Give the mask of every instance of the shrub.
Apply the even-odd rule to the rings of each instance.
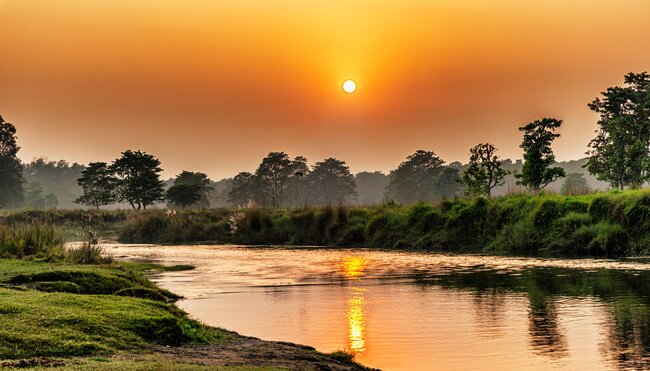
[[[81,264],[109,264],[113,262],[113,257],[107,254],[99,244],[93,244],[90,242],[84,242],[76,247],[71,248],[66,251],[65,256],[66,260],[72,263]]]

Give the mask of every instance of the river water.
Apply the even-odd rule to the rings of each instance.
[[[193,264],[196,270],[158,274],[151,279],[161,286],[185,297],[178,305],[192,316],[206,323],[264,339],[286,341],[310,345],[321,351],[347,350],[355,353],[356,359],[365,365],[390,370],[589,370],[650,369],[650,265],[641,262],[585,259],[571,260],[396,252],[368,249],[274,248],[223,246],[151,246],[113,245],[106,248],[119,259],[146,260],[169,264]]]

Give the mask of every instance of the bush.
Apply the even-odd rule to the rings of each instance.
[[[113,257],[107,254],[99,244],[93,244],[90,242],[84,242],[80,245],[69,249],[65,252],[65,257],[68,262],[79,264],[109,264],[113,262]]]

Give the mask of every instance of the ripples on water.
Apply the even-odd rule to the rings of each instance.
[[[115,255],[124,259],[145,259],[170,264],[194,264],[198,269],[185,272],[169,272],[152,278],[162,286],[186,297],[179,305],[204,322],[270,340],[284,340],[312,345],[323,351],[346,349],[355,352],[358,360],[371,366],[388,369],[462,370],[557,369],[589,370],[606,369],[650,369],[650,265],[642,262],[589,259],[570,260],[392,252],[360,249],[252,248],[225,246],[131,246],[117,245],[108,247]]]

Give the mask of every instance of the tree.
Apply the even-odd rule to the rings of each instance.
[[[202,189],[200,184],[192,183],[178,183],[171,186],[166,192],[166,198],[171,204],[179,206],[183,209],[187,207],[195,204],[201,200],[202,196]]]
[[[591,189],[588,184],[586,179],[582,173],[568,173],[565,180],[561,188],[561,193],[565,195],[581,195],[590,193]]]
[[[434,198],[433,193],[433,187],[436,178],[445,162],[430,151],[417,150],[414,154],[407,157],[406,161],[402,162],[397,168],[391,172],[391,180],[387,189],[388,197],[393,198],[398,201],[406,203],[410,203],[422,200],[431,200]]]
[[[246,205],[255,198],[255,175],[249,172],[239,172],[234,178],[232,184],[232,188],[228,194],[228,200],[231,205],[235,207],[241,207]]]
[[[44,194],[43,189],[40,183],[36,182],[28,182],[25,187],[24,197],[24,201],[23,205],[27,207],[34,208],[54,208],[58,206],[58,200],[56,196],[52,193]]]
[[[296,156],[291,163],[291,174],[287,182],[287,188],[286,197],[287,204],[295,206],[300,206],[306,204],[307,190],[307,177],[309,174],[309,169],[306,158],[302,156]]]
[[[213,190],[212,182],[206,174],[201,172],[196,172],[182,171],[174,180],[174,182],[171,188],[176,187],[174,191],[171,192],[172,198],[168,198],[170,194],[168,189],[167,198],[173,204],[180,206],[184,208],[193,205],[204,208],[209,208],[210,206],[209,192]],[[185,203],[192,199],[196,198],[197,196],[199,198],[190,203]],[[194,189],[196,193],[196,197],[191,194]],[[180,201],[180,203],[174,202],[175,198]],[[192,187],[187,186],[192,185]],[[175,197],[180,197],[179,199]]]
[[[21,163],[17,156],[20,147],[17,145],[16,130],[15,126],[7,122],[0,115],[0,208],[6,208],[19,206],[24,198],[22,167]]]
[[[627,73],[624,80],[626,87],[611,87],[601,93],[603,98],[597,98],[589,104],[589,108],[600,115],[596,136],[589,144],[587,169],[600,180],[609,182],[612,187],[622,189],[626,187],[634,189],[640,188],[650,177],[650,75],[646,72],[641,73]]]
[[[83,189],[83,194],[74,201],[76,203],[97,208],[98,210],[101,206],[110,205],[116,201],[116,187],[117,181],[108,165],[104,162],[91,162],[81,173],[81,177],[77,179],[77,183]]]
[[[463,189],[461,180],[459,175],[460,171],[458,168],[446,166],[442,169],[436,178],[433,185],[433,194],[435,199],[447,199],[452,198],[461,194]]]
[[[79,206],[74,201],[84,194],[82,188],[78,186],[78,180],[82,175],[82,171],[87,167],[77,163],[69,163],[63,160],[54,161],[50,161],[45,158],[37,158],[24,165],[23,170],[23,176],[26,185],[33,182],[40,184],[43,194],[50,194],[56,197],[58,201],[58,207],[65,209],[71,209]]]
[[[384,200],[384,193],[389,181],[389,179],[387,175],[379,171],[373,172],[361,172],[355,175],[355,181],[357,185],[357,191],[359,195],[358,200],[360,204],[365,205],[381,204]]]
[[[505,178],[510,172],[502,168],[502,160],[495,154],[497,150],[495,146],[489,143],[479,144],[470,149],[470,162],[462,177],[462,182],[466,185],[468,193],[476,195],[486,195],[490,198],[492,189],[505,184]]]
[[[559,178],[567,175],[562,167],[551,167],[555,162],[555,158],[550,144],[561,135],[553,132],[561,127],[562,121],[551,118],[544,118],[541,120],[536,120],[518,129],[524,133],[523,140],[520,146],[524,151],[524,161],[521,173],[515,174],[515,176],[518,180],[517,184],[520,184],[526,187],[535,194],[545,187]]]
[[[321,162],[317,162],[308,177],[313,203],[321,205],[326,205],[335,204],[342,205],[357,196],[356,185],[354,178],[345,162],[334,158],[328,158]]]
[[[286,186],[293,171],[294,164],[289,158],[287,154],[283,152],[270,152],[262,161],[255,174],[260,186],[262,204],[266,204],[270,200],[272,207],[276,208],[280,206],[285,194]]]
[[[127,150],[123,152],[121,157],[113,162],[110,168],[116,178],[118,201],[125,201],[129,203],[133,209],[146,209],[147,206],[164,199],[164,194],[163,183],[160,179],[160,161],[153,156],[144,152]]]

